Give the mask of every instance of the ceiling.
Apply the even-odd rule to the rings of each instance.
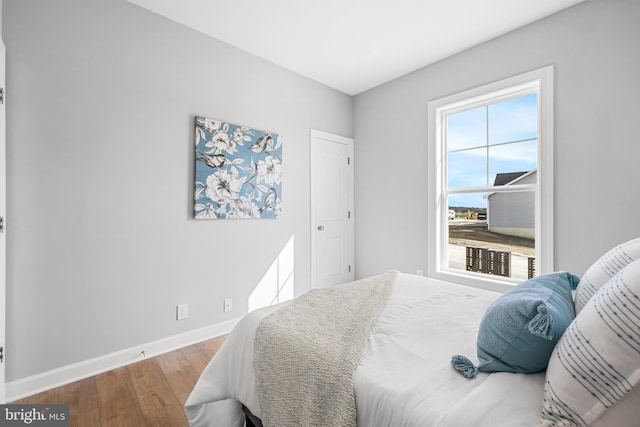
[[[274,0],[127,0],[133,3],[307,77],[350,95],[354,95],[576,4],[585,0]]]

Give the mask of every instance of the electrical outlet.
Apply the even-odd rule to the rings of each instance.
[[[416,274],[419,276],[423,276],[424,274],[423,270],[419,269],[418,268]]]
[[[176,320],[183,320],[188,318],[188,304],[181,304],[176,306]]]
[[[223,311],[226,312],[228,312],[232,310],[232,299],[230,298],[224,300],[224,307]]]

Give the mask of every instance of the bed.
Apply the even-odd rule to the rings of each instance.
[[[630,339],[614,345],[608,332],[598,332],[598,318],[609,297],[619,302],[618,288],[624,284],[624,294],[637,299],[640,292],[640,239],[636,239],[611,250],[593,265],[581,279],[575,294],[577,316],[553,346],[548,369],[535,373],[495,372],[476,372],[471,379],[452,367],[452,356],[457,354],[474,356],[477,351],[478,335],[488,309],[502,299],[503,294],[407,274],[392,272],[340,286],[355,289],[367,280],[378,280],[382,276],[393,284],[375,313],[360,350],[356,349],[358,359],[347,384],[351,386],[358,427],[388,426],[474,426],[511,427],[592,425],[597,426],[637,426],[640,418],[640,391],[636,385],[640,375],[640,326],[640,305],[631,309]],[[260,389],[265,374],[256,372],[258,337],[262,323],[296,304],[296,300],[251,312],[241,319],[202,374],[184,406],[190,426],[244,426],[247,415],[258,422],[265,417],[266,398]],[[584,328],[595,331],[590,340],[598,349],[599,355],[615,366],[622,379],[611,386],[619,390],[615,396],[598,397],[588,386],[583,397],[576,384],[575,354],[564,350],[574,349],[575,341],[563,342],[568,336],[585,335]],[[300,367],[287,369],[288,360],[280,372],[270,366],[267,373],[275,379],[299,375]],[[298,412],[305,407],[296,403],[297,389],[291,396],[279,396]],[[287,425],[350,425],[342,422],[299,424],[297,420]],[[282,349],[283,344],[279,342],[273,345]],[[298,350],[286,349],[287,355]],[[334,383],[328,387],[340,387]]]

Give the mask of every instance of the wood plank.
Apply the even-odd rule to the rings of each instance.
[[[60,402],[58,397],[59,389],[52,389],[12,402],[11,403],[17,404],[51,404],[64,403]]]
[[[65,385],[59,388],[59,402],[70,405],[70,416],[81,414],[85,412],[89,412],[98,408],[98,397],[95,379],[94,377],[89,378]],[[73,408],[73,413],[71,412],[71,408]]]
[[[188,427],[188,422],[182,406],[175,403],[164,407],[145,415],[143,425],[146,427]]]
[[[126,367],[122,367],[97,376],[95,377],[98,394],[98,399],[101,423],[101,427],[114,426],[133,426],[140,425],[142,421],[142,415],[134,387]]]
[[[227,336],[225,334],[224,336],[216,337],[203,342],[203,343],[214,355],[218,351],[224,342]]]
[[[192,366],[188,366],[180,370],[168,373],[166,376],[168,382],[179,404],[183,406],[194,387],[198,379],[200,374],[196,372]]]
[[[191,367],[191,365],[182,352],[178,351],[170,351],[172,352],[165,353],[156,357],[155,358],[162,371],[165,375],[173,372],[178,371],[186,367]]]
[[[70,427],[101,427],[100,413],[98,407],[89,411],[84,412],[80,413],[72,413],[70,416]],[[70,408],[70,412],[72,412],[71,407]]]
[[[127,366],[127,370],[131,378],[142,413],[146,415],[163,407],[177,402],[176,398],[171,389],[157,362],[153,359],[149,359]]]
[[[123,367],[12,402],[18,404],[53,404],[60,403],[69,405],[71,427],[109,427],[113,426],[188,427],[184,409],[184,405],[202,371],[223,343],[226,336],[222,336]]]
[[[190,346],[183,349],[179,350],[192,365],[196,372],[201,373],[212,358],[215,353],[209,350],[206,345],[202,343],[198,343]]]

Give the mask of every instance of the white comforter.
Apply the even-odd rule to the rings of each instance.
[[[485,309],[500,294],[402,273],[396,282],[391,298],[373,330],[354,378],[359,427],[431,426],[450,427],[472,426],[511,427],[538,425],[542,405],[544,374],[480,373],[473,379],[464,378],[450,366],[452,354],[463,354],[474,358],[478,326]],[[192,426],[244,426],[242,403],[259,418],[261,413],[256,391],[252,357],[255,328],[262,318],[279,307],[273,306],[250,313],[239,322],[216,355],[205,369],[186,403],[187,416]]]

